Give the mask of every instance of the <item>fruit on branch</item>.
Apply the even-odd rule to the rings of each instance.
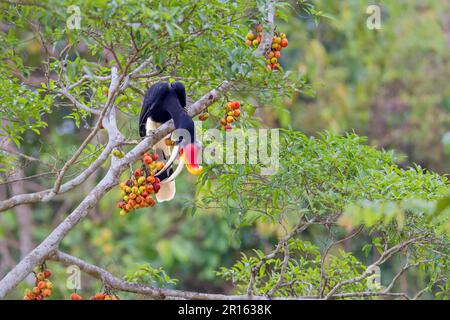
[[[35,277],[35,285],[32,290],[27,288],[24,295],[23,300],[42,300],[51,296],[52,292],[53,284],[49,279],[52,275],[51,271],[45,268],[45,263],[36,268],[34,273]]]
[[[199,118],[200,121],[204,121],[208,119],[209,118],[209,114],[205,112],[205,113],[200,114],[198,118]]]
[[[220,123],[224,130],[228,131],[232,129],[231,125],[230,124],[234,122],[241,114],[240,108],[242,104],[238,101],[230,101],[226,103],[226,112],[223,118],[220,119]]]
[[[103,292],[99,292],[95,294],[95,295],[91,297],[91,300],[120,300],[120,297],[116,294],[110,291],[112,290],[109,289],[107,289]]]
[[[83,299],[80,295],[75,292],[70,295],[70,300],[83,300]]]
[[[278,33],[276,30],[271,42],[270,50],[265,56],[267,64],[267,69],[270,71],[278,69],[281,69],[281,65],[279,63],[278,59],[281,58],[281,53],[280,51],[284,48],[288,46],[288,40],[285,33]],[[260,44],[262,35],[263,27],[259,24],[255,26],[253,31],[251,31],[247,34],[245,44],[248,46],[257,46]]]
[[[112,153],[115,157],[119,158],[123,158],[124,157],[124,153],[118,149],[114,149]]]
[[[254,30],[250,31],[246,36],[245,44],[248,46],[258,46],[261,42],[263,29],[262,25],[258,24],[259,25],[255,25]]]
[[[44,269],[44,276],[46,279],[50,278],[52,274],[50,270],[46,269],[45,271]]]
[[[155,175],[164,168],[164,162],[158,160],[158,155],[155,153],[149,153],[145,152],[143,156],[142,161],[142,168],[135,170],[132,177],[126,181],[119,184],[122,198],[117,202],[117,207],[121,209],[119,213],[121,215],[125,215],[136,209],[147,207],[153,207],[156,203],[151,194],[157,194],[161,187],[159,178],[155,177]]]

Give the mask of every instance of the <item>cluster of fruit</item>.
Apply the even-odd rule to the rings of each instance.
[[[275,33],[272,40],[271,49],[266,55],[267,68],[270,70],[279,69],[281,68],[280,63],[279,65],[278,59],[281,58],[281,50],[286,47],[287,47],[288,43],[288,41],[285,34],[284,33],[280,33],[280,34]]]
[[[257,46],[260,44],[262,37],[263,28],[262,25],[259,24],[255,26],[255,32],[251,31],[247,34],[246,38],[245,43],[247,46]],[[255,34],[256,32],[256,36]]]
[[[24,300],[42,300],[51,296],[52,292],[53,284],[49,279],[51,276],[51,271],[47,269],[42,265],[34,272],[35,276],[35,287],[31,290],[27,288],[25,291]]]
[[[241,105],[239,101],[231,101],[226,104],[226,111],[227,111],[223,118],[220,121],[220,123],[225,130],[228,131],[232,129],[231,125],[235,120],[235,119],[239,117],[241,113],[240,108]]]
[[[145,152],[142,162],[143,162],[142,169],[140,168],[135,171],[133,177],[124,182],[120,183],[121,193],[122,198],[117,205],[121,210],[119,215],[125,215],[135,209],[147,207],[152,207],[155,205],[155,201],[152,196],[152,194],[156,194],[160,189],[160,180],[154,175],[164,167],[164,163],[161,161],[157,161],[159,156],[155,153],[150,154]]]

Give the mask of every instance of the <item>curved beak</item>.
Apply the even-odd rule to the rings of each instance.
[[[183,160],[189,173],[196,175],[201,173],[202,169],[202,167],[198,164],[198,160],[199,148],[197,145],[190,143],[192,144],[189,144],[185,147],[180,150],[180,159]]]

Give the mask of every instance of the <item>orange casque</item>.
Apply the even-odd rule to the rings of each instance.
[[[186,168],[187,169],[189,173],[196,175],[201,173],[202,169],[202,167],[198,164],[198,160],[199,148],[197,145],[193,144],[188,144],[188,145],[180,150],[180,159],[184,161]]]

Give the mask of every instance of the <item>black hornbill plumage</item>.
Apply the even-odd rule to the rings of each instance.
[[[146,92],[139,120],[139,133],[141,137],[145,137],[150,131],[155,129],[161,124],[173,119],[174,123],[175,129],[184,129],[189,133],[189,137],[185,138],[182,133],[181,141],[177,141],[181,148],[181,153],[185,152],[183,158],[190,173],[194,173],[199,167],[196,163],[197,155],[197,147],[195,147],[195,136],[194,123],[191,117],[186,113],[186,93],[184,85],[179,82],[170,83],[164,82],[159,82],[150,87]],[[170,200],[173,196],[175,192],[175,186],[170,176],[173,175],[173,170],[170,167],[159,175],[163,186],[165,179],[167,182],[167,189],[170,189],[170,195],[164,196],[165,190],[161,189],[156,198],[160,201]],[[170,155],[170,150],[165,144],[163,140],[154,146],[155,150],[160,148],[166,161]],[[181,166],[175,174],[175,176],[180,172]]]

